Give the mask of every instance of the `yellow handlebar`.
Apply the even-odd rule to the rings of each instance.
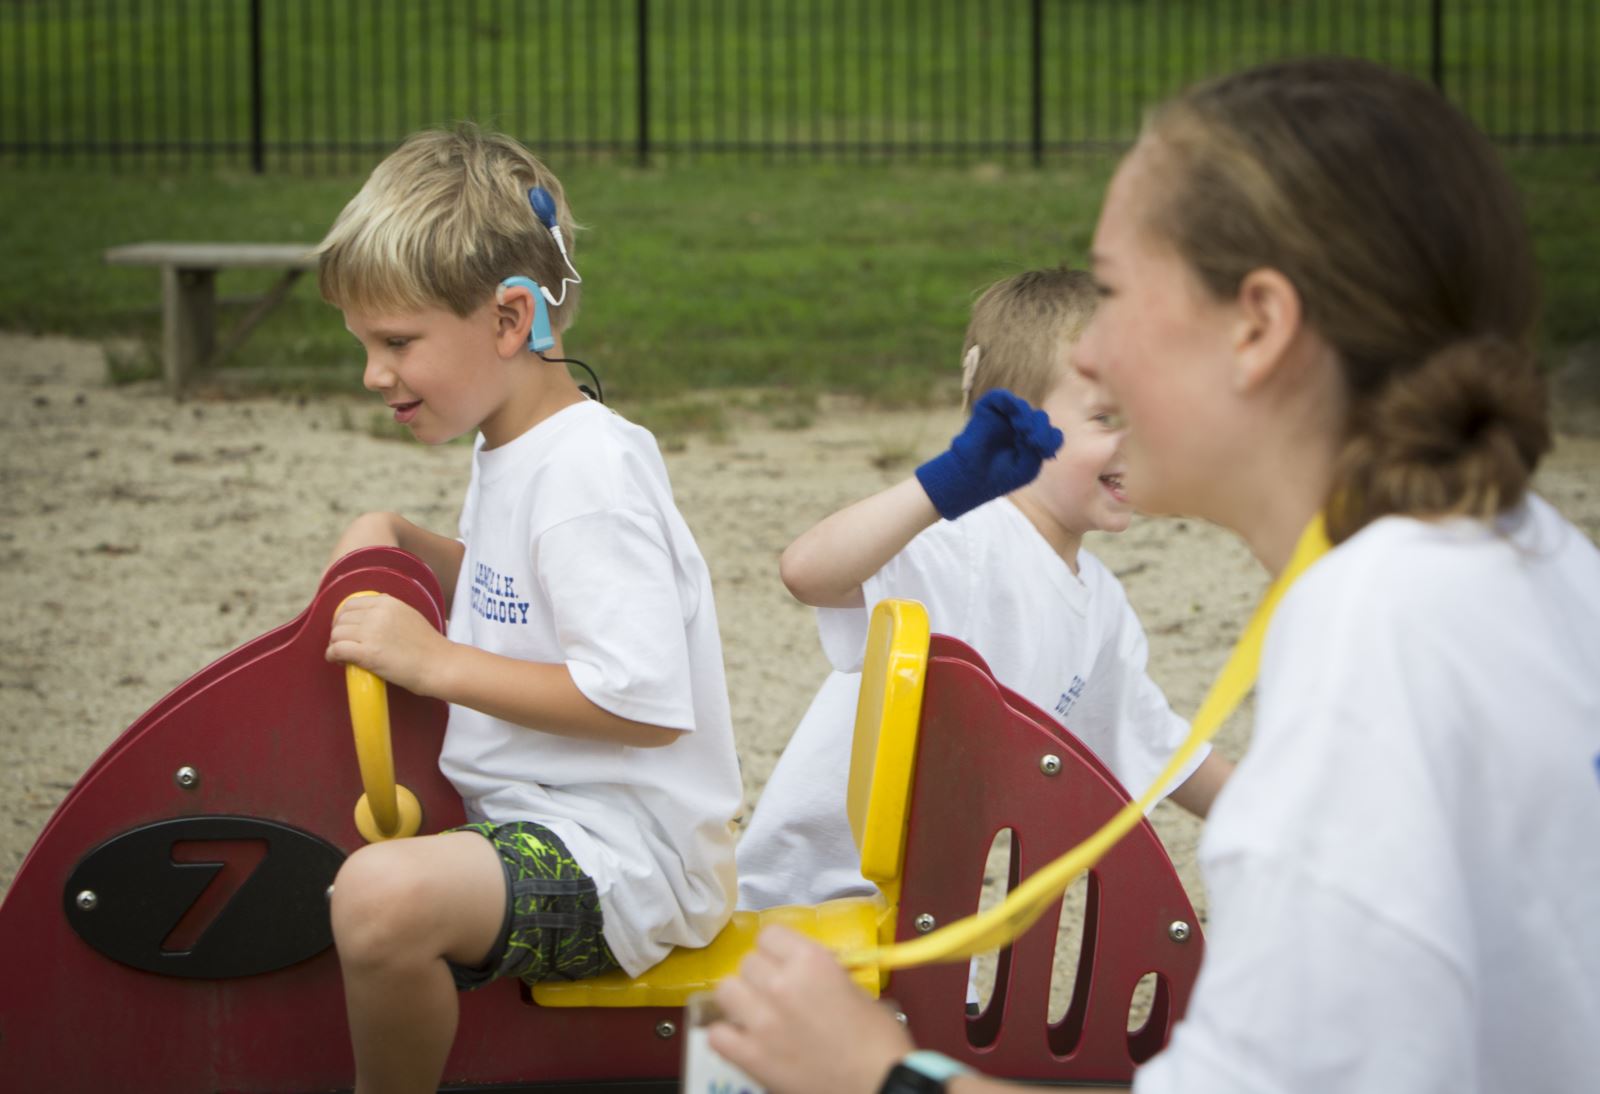
[[[355,822],[359,832],[369,843],[415,835],[421,825],[421,806],[415,794],[396,782],[385,680],[357,665],[346,665],[346,683],[351,721],[358,764],[365,792],[355,806]],[[371,591],[352,593],[341,605],[354,597],[379,595]]]

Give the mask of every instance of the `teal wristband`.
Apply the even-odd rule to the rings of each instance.
[[[905,1066],[939,1082],[945,1082],[954,1077],[971,1073],[971,1068],[943,1054],[929,1050],[917,1050],[907,1055],[901,1062]]]

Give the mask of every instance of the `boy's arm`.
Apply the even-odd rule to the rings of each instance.
[[[638,747],[659,747],[677,739],[681,731],[619,717],[593,703],[579,690],[566,665],[535,662],[504,656],[452,641],[437,632],[418,612],[390,596],[359,597],[344,604],[335,616],[326,657],[330,661],[357,665],[414,693],[465,706],[497,718],[543,732]]]
[[[780,577],[787,588],[800,602],[817,607],[857,607],[863,604],[862,584],[940,517],[918,480],[913,477],[838,511],[805,532],[786,548],[780,559]]]
[[[460,541],[428,531],[391,512],[369,512],[352,521],[335,546],[329,565],[352,551],[368,546],[395,546],[417,556],[430,568],[438,579],[443,593],[445,611],[449,611],[465,549]]]
[[[818,607],[855,607],[863,605],[862,584],[940,517],[952,520],[986,502],[1026,485],[1060,446],[1063,437],[1044,414],[1005,390],[987,391],[947,451],[918,467],[914,477],[835,513],[795,540],[780,558],[780,574],[787,588],[800,601]]]
[[[641,748],[659,747],[674,742],[683,731],[622,718],[595,704],[579,690],[566,665],[531,662],[495,654],[467,645],[449,642],[449,654],[434,664],[431,674],[435,679],[433,695],[517,725],[534,727],[544,732]]]
[[[1172,752],[1177,750],[1190,734],[1191,725],[1175,714],[1164,692],[1149,675],[1149,646],[1147,636],[1120,583],[1111,578],[1112,589],[1120,600],[1119,619],[1114,640],[1115,660],[1105,683],[1116,695],[1105,708],[1110,725],[1146,750],[1146,759],[1157,768],[1164,768]],[[1235,764],[1209,747],[1200,761],[1181,782],[1167,792],[1166,798],[1203,820],[1207,817],[1214,799],[1233,772]],[[1144,785],[1127,787],[1133,795],[1143,791]],[[1096,686],[1100,686],[1098,667]]]
[[[1235,766],[1233,762],[1222,757],[1212,750],[1189,777],[1168,795],[1169,799],[1201,819],[1206,818],[1217,794],[1233,772]]]

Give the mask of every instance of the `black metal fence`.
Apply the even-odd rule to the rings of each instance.
[[[237,165],[262,170],[335,170],[363,166],[415,128],[469,117],[512,132],[539,150],[636,160],[696,156],[1053,160],[1080,150],[1122,145],[1135,134],[1143,108],[1195,78],[1264,59],[1312,53],[1356,53],[1434,81],[1499,141],[1522,143],[1600,142],[1600,0],[0,0],[0,163],[162,167]]]

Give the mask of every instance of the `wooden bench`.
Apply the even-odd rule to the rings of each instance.
[[[211,367],[238,348],[253,328],[286,297],[293,285],[305,271],[314,267],[313,244],[207,243],[148,242],[107,249],[103,256],[107,265],[159,266],[162,275],[163,357],[164,376],[174,394],[180,393],[199,371]],[[223,269],[282,269],[284,274],[218,344],[216,325],[216,274]]]

